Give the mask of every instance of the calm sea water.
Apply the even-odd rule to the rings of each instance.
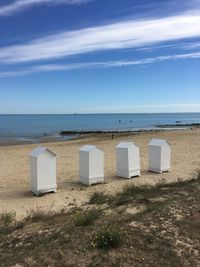
[[[45,133],[49,135],[57,135],[60,131],[65,130],[130,130],[147,129],[151,129],[155,128],[155,125],[162,124],[175,124],[177,120],[183,123],[200,123],[200,113],[171,113],[169,114],[111,114],[69,115],[0,115],[0,138],[27,138],[31,139],[37,138],[41,136]]]

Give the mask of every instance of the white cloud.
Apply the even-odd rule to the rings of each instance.
[[[68,56],[98,51],[141,47],[158,44],[163,42],[180,40],[188,38],[200,37],[200,12],[194,12],[189,14],[185,14],[157,19],[139,20],[135,21],[135,20],[124,21],[112,24],[73,31],[66,31],[61,33],[48,36],[44,38],[33,40],[27,43],[23,44],[0,48],[0,60],[1,64],[10,63],[15,63],[62,58]]]
[[[200,58],[200,51],[195,53],[180,54],[174,55],[169,55],[143,59],[134,61],[121,60],[117,61],[99,62],[85,63],[63,64],[57,64],[41,65],[35,66],[28,68],[26,68],[26,70],[15,71],[5,72],[0,72],[0,78],[15,77],[24,76],[36,73],[54,72],[69,71],[75,70],[94,69],[101,69],[123,67],[128,67],[140,65],[146,65],[161,62],[172,60],[187,59],[191,59]]]
[[[6,16],[14,14],[20,12],[33,6],[37,5],[52,4],[50,5],[64,4],[75,5],[84,4],[92,0],[15,0],[9,4],[1,6],[0,7],[0,16]]]

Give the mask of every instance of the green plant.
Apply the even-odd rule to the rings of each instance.
[[[108,203],[111,197],[107,194],[104,192],[94,192],[91,196],[90,195],[89,204],[103,204]]]
[[[125,233],[119,227],[110,225],[107,225],[103,226],[101,230],[100,230],[93,236],[91,245],[94,247],[102,248],[103,249],[116,248],[120,246],[122,244],[124,236]]]
[[[74,221],[76,226],[86,226],[91,224],[99,217],[100,211],[96,209],[92,209],[94,210],[80,210],[76,211]]]

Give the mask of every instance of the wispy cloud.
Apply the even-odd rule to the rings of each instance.
[[[128,67],[140,65],[146,65],[161,62],[172,60],[189,59],[193,59],[200,58],[200,51],[195,53],[180,54],[174,55],[169,55],[143,59],[134,61],[121,60],[117,61],[99,62],[86,63],[64,64],[55,64],[41,65],[35,66],[21,70],[17,71],[4,72],[0,72],[0,78],[15,77],[24,76],[36,73],[55,72],[59,72],[76,70],[91,69],[102,69],[111,68]]]
[[[84,4],[91,1],[92,0],[15,0],[9,4],[1,6],[0,7],[0,16],[6,16],[14,14],[20,12],[33,6],[40,5],[46,5],[44,4],[53,5],[62,4],[77,5]]]
[[[195,42],[191,43],[183,44],[182,48],[186,50],[189,50],[194,49],[192,50],[199,49],[200,47],[200,42]]]
[[[62,58],[68,56],[98,51],[142,47],[153,45],[168,41],[174,41],[189,38],[200,37],[200,12],[192,12],[194,13],[172,16],[158,19],[134,20],[124,21],[112,24],[73,31],[68,31],[48,36],[44,38],[33,40],[27,43],[6,47],[0,48],[0,60],[1,64],[26,62],[40,60],[45,60],[58,58]]]
[[[169,44],[160,45],[156,45],[144,47],[138,48],[134,50],[136,51],[150,51],[160,49],[167,49],[165,48],[169,49],[190,50],[196,50],[200,48],[200,41],[196,41],[192,42],[181,42]]]

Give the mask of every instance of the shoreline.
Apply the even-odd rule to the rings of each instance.
[[[130,135],[136,135],[146,133],[155,133],[164,131],[169,131],[190,130],[189,126],[187,127],[176,127],[176,125],[170,127],[167,125],[162,125],[162,128],[161,126],[157,126],[157,128],[145,129],[129,130],[123,131],[125,130],[120,130],[106,131],[102,130],[94,131],[62,131],[58,138],[58,135],[52,136],[45,135],[39,138],[29,138],[21,137],[5,138],[1,137],[0,140],[0,147],[3,146],[27,145],[41,144],[50,143],[60,143],[68,141],[83,139],[91,137],[103,137],[101,138],[109,137],[112,139],[119,137]]]

